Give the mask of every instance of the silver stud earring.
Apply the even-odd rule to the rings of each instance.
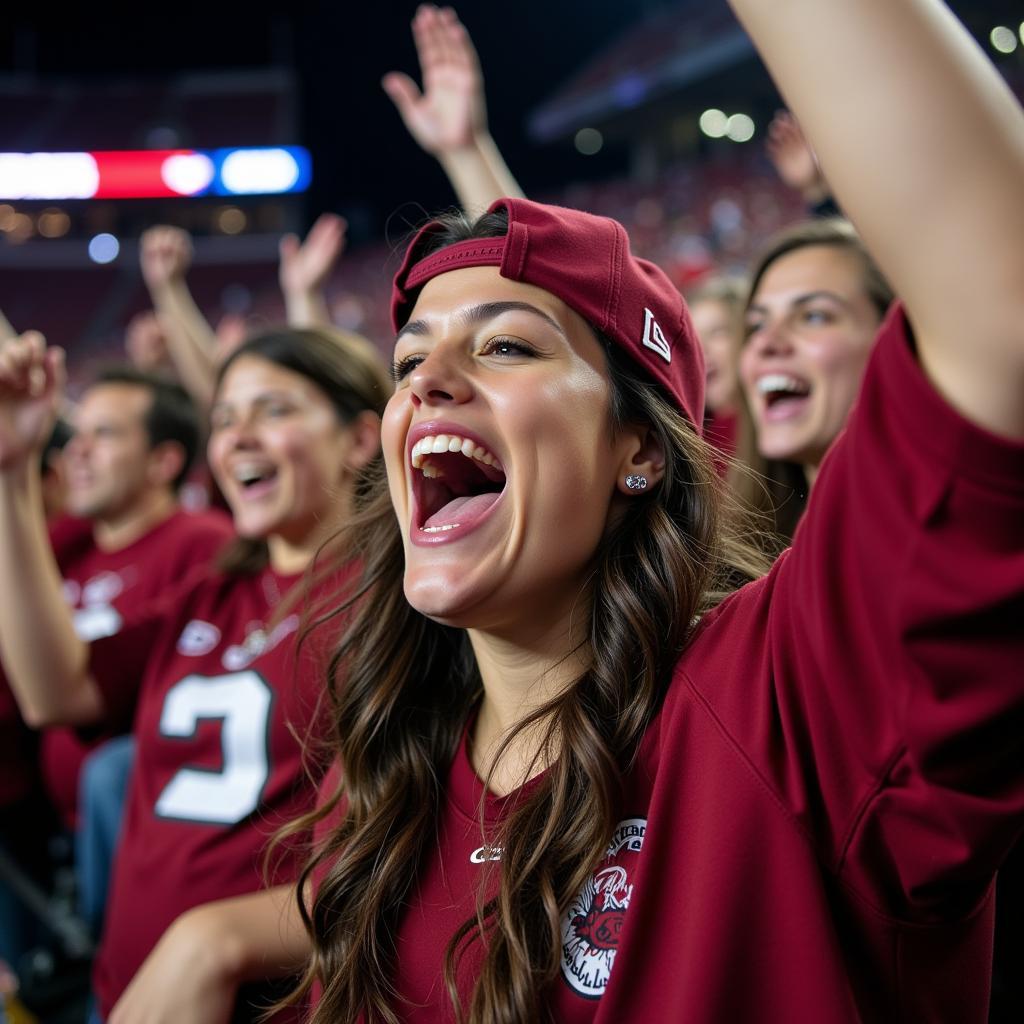
[[[639,492],[645,490],[648,485],[648,481],[645,476],[638,474],[631,474],[626,476],[625,483],[628,490]]]

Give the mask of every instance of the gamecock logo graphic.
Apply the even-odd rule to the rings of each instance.
[[[607,986],[617,950],[625,916],[633,891],[631,876],[635,869],[636,857],[642,847],[646,828],[646,819],[632,818],[618,823],[603,861],[569,908],[562,925],[562,973],[569,985],[583,997],[599,999]]]

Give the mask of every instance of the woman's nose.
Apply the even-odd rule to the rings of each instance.
[[[409,379],[414,405],[435,405],[460,404],[468,400],[472,393],[472,388],[464,365],[460,356],[439,344],[411,371]]]

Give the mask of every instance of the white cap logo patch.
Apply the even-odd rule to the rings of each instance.
[[[643,346],[653,350],[667,362],[671,363],[671,354],[669,345],[659,325],[655,319],[653,313],[649,308],[645,308],[645,320],[642,341]]]

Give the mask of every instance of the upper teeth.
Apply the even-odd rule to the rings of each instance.
[[[427,435],[416,442],[411,451],[412,466],[417,469],[422,469],[425,476],[439,476],[435,467],[424,464],[424,458],[430,454],[451,453],[458,453],[500,470],[501,466],[497,458],[473,440],[455,435]]]
[[[253,464],[241,463],[233,467],[233,475],[238,482],[244,483],[259,479],[270,474],[269,467]]]
[[[808,391],[807,385],[798,379],[784,374],[771,374],[760,377],[757,381],[757,390],[762,394],[784,391],[802,394]]]

